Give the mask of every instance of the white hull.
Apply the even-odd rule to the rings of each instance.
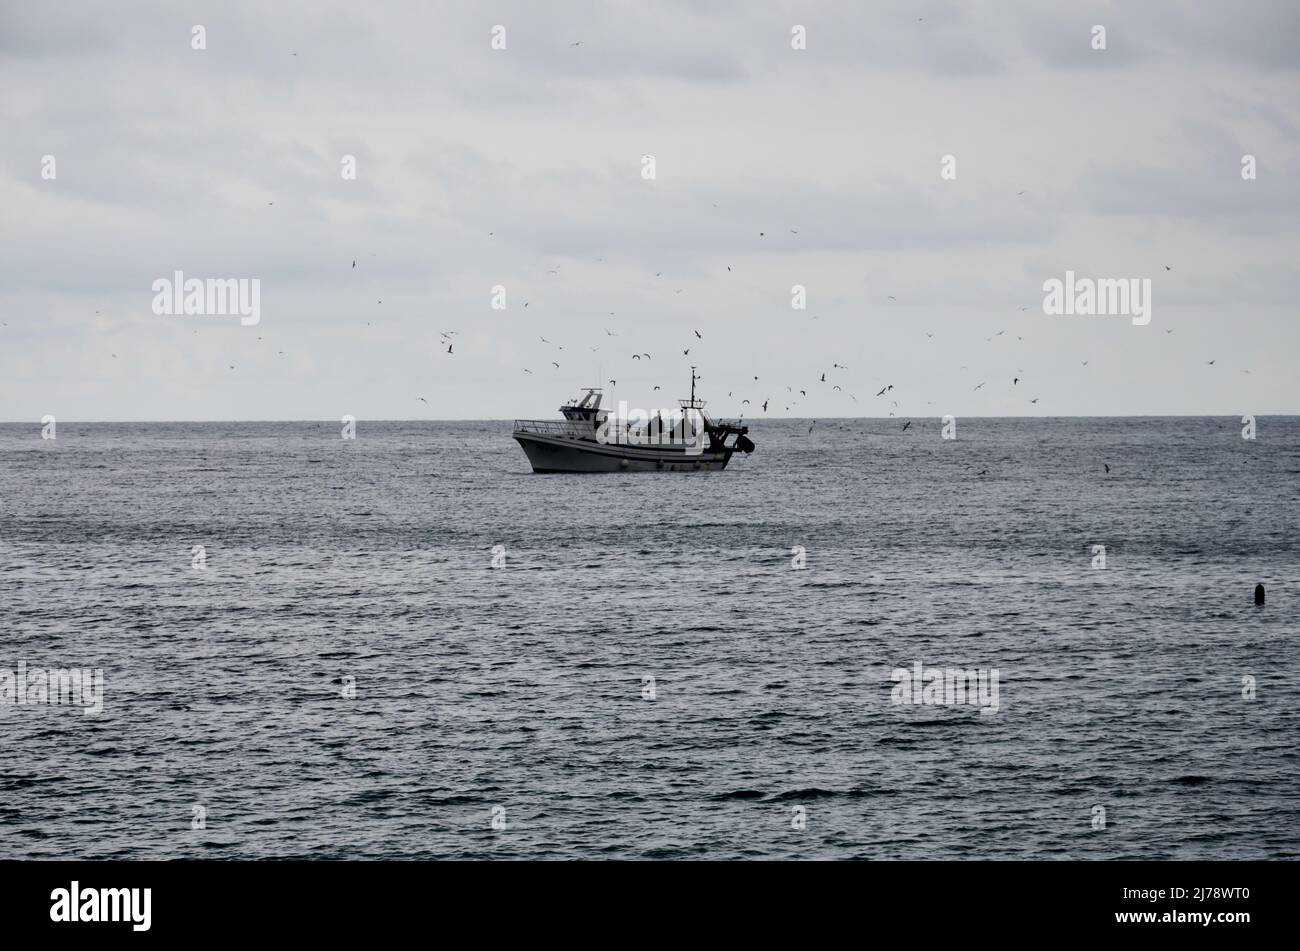
[[[656,448],[603,444],[594,441],[517,432],[514,436],[526,453],[535,473],[664,472],[716,471],[725,468],[732,451],[687,454],[682,448]]]

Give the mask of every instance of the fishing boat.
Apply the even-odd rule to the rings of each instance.
[[[626,411],[621,403],[617,415],[601,407],[603,393],[601,387],[587,387],[583,396],[560,407],[563,420],[515,420],[513,437],[523,449],[535,473],[662,472],[714,471],[724,469],[734,452],[751,453],[755,447],[747,435],[749,428],[737,421],[711,419],[705,412],[705,401],[696,398],[695,389],[696,375],[692,366],[691,394],[688,400],[679,400],[677,409],[656,412]]]

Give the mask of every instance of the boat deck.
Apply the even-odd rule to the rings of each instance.
[[[590,421],[550,420],[525,420],[515,419],[514,424],[514,432],[562,438],[585,439],[595,441],[595,429]]]

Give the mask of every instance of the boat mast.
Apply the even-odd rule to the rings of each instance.
[[[691,379],[690,400],[688,406],[693,409],[695,406],[695,381],[696,377],[694,364],[691,367]],[[685,440],[687,422],[686,415],[683,415],[681,426],[682,439]]]

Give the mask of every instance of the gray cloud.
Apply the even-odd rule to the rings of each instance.
[[[895,382],[902,414],[1294,412],[1300,386],[1287,361],[1294,351],[1300,119],[1294,94],[1300,9],[1281,1],[1223,10],[1176,3],[976,6],[961,3],[653,4],[358,5],[302,1],[267,11],[255,3],[10,6],[0,12],[0,196],[0,419],[32,420],[54,410],[70,418],[284,418],[532,415],[582,384],[615,377],[631,402],[677,385],[698,359],[716,409],[733,414],[739,401],[805,388],[832,362],[848,363],[839,394],[813,387],[789,415],[886,414],[866,395]],[[1151,276],[1157,288],[1152,326],[1043,316],[1041,283],[1070,269],[1103,276]],[[150,282],[181,268],[189,275],[261,278],[263,324],[152,315]],[[1017,375],[1042,398],[1033,408],[1017,386],[971,391],[966,374]],[[457,354],[447,359],[437,332],[459,329]],[[1259,179],[1240,179],[1241,154],[1257,155]],[[791,25],[807,26],[809,49],[790,50]],[[494,284],[508,287],[509,311],[488,307]],[[1092,24],[1107,25],[1108,50],[1090,49]],[[193,23],[207,26],[207,50],[189,48]],[[495,23],[507,26],[508,50],[489,49]],[[957,181],[939,179],[944,154],[957,156]],[[808,311],[790,309],[794,284],[808,288]],[[357,157],[357,181],[339,177],[342,156]],[[644,153],[656,155],[658,179],[640,178]],[[40,179],[44,154],[57,157],[58,179]],[[633,350],[657,353],[653,367],[628,363]]]

